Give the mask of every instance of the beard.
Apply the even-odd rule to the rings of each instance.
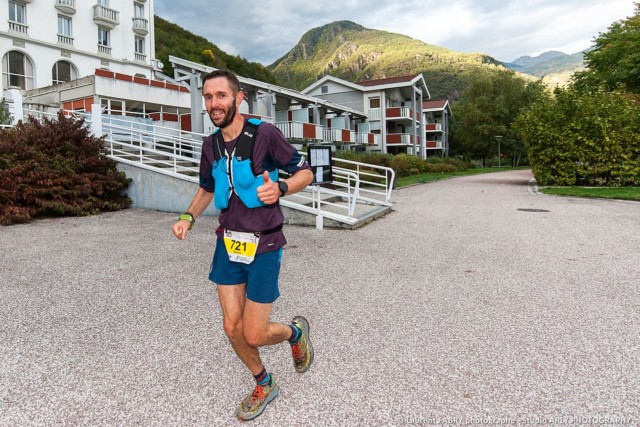
[[[237,109],[235,97],[232,106],[228,110],[224,110],[224,117],[221,122],[216,122],[213,116],[213,108],[209,111],[209,115],[214,125],[219,128],[224,128],[228,126],[233,120],[236,114]]]

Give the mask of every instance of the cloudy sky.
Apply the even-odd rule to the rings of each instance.
[[[594,37],[605,31],[613,22],[634,15],[633,0],[453,0],[449,1],[421,0],[325,0],[319,1],[277,0],[192,0],[185,2],[170,0],[155,0],[155,11],[157,15],[209,40],[228,53],[268,65],[288,52],[307,30],[338,20],[350,20],[365,27],[403,34],[428,43],[461,52],[479,52],[488,54],[499,60],[507,62],[524,55],[534,56],[549,50],[557,50],[570,54],[580,51],[590,46]]]

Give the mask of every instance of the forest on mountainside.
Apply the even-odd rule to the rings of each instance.
[[[164,66],[163,73],[169,76],[173,76],[173,71],[168,60],[169,55],[178,57],[211,67],[228,69],[241,76],[251,78],[270,83],[276,83],[275,77],[262,65],[256,62],[251,62],[238,56],[230,55],[223,51],[216,45],[205,38],[194,34],[179,26],[163,19],[156,15],[154,20],[155,30],[155,42],[156,58],[162,61]]]

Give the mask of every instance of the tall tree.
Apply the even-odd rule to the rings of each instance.
[[[540,81],[532,82],[519,78],[510,71],[477,74],[472,78],[460,101],[453,104],[452,143],[454,153],[461,154],[466,154],[473,158],[482,159],[485,166],[490,158],[498,154],[498,141],[496,137],[500,137],[501,154],[510,159],[512,164],[516,164],[524,151],[523,143],[512,129],[511,125],[522,108],[527,106],[544,95],[544,86]]]
[[[587,67],[585,71],[577,73],[574,78],[575,88],[580,89],[601,86],[608,90],[613,90],[619,87],[624,91],[640,94],[640,3],[636,2],[634,16],[614,23],[609,27],[607,32],[601,33],[595,40],[595,49],[585,54],[585,63]]]

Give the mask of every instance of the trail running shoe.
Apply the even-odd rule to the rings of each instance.
[[[270,402],[279,395],[279,388],[272,374],[269,385],[256,385],[254,391],[243,400],[240,405],[237,412],[237,416],[239,420],[244,421],[252,420],[261,414],[269,402]]]
[[[291,345],[293,359],[295,368],[298,373],[306,372],[310,367],[313,361],[314,355],[314,350],[309,338],[309,329],[310,331],[309,323],[305,317],[297,316],[293,319],[292,323],[302,330],[302,334],[297,343]]]

